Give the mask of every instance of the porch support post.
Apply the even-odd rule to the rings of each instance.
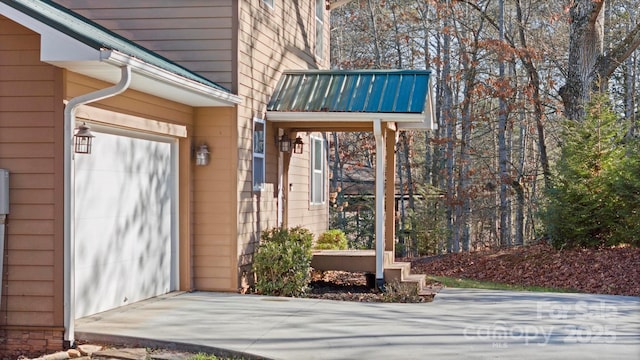
[[[383,265],[385,242],[384,236],[385,214],[384,198],[385,182],[385,141],[383,132],[381,119],[376,119],[373,123],[373,127],[376,146],[376,159],[375,182],[375,235],[376,243],[375,247],[376,251],[376,286],[381,289],[384,285],[384,270]]]
[[[385,130],[386,151],[385,154],[386,161],[385,174],[385,230],[385,251],[391,252],[392,259],[395,255],[395,176],[396,172],[395,151],[396,138],[395,136],[397,133],[394,129],[387,126]]]

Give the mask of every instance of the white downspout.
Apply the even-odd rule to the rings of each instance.
[[[385,143],[382,131],[382,123],[381,119],[375,119],[373,123],[373,129],[376,146],[376,160],[375,183],[375,237],[376,243],[375,247],[376,251],[376,286],[383,289],[384,283],[384,271],[383,267],[384,251],[384,224],[385,220],[384,213],[384,180],[385,160]]]
[[[73,163],[74,158],[73,145],[73,140],[75,124],[75,114],[78,107],[82,105],[115,96],[127,90],[131,81],[131,69],[129,65],[120,66],[121,72],[121,80],[113,86],[76,97],[68,101],[64,110],[64,326],[65,330],[64,339],[68,346],[72,346],[74,342],[75,298],[75,200],[74,168]]]

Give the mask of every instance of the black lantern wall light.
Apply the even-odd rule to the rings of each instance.
[[[74,152],[81,154],[90,154],[92,149],[92,141],[95,136],[90,132],[90,127],[84,123],[75,129],[74,136]]]
[[[286,133],[284,133],[277,142],[278,144],[279,151],[287,153],[291,151],[292,140],[291,142],[291,140]]]
[[[296,154],[302,154],[303,152],[303,146],[304,144],[301,137],[299,135],[295,140],[293,144],[293,152]]]
[[[294,142],[289,137],[287,133],[284,133],[280,138],[276,138],[277,143],[279,151],[286,153],[291,152],[293,145],[293,153],[298,154],[303,154],[303,146],[304,144],[301,137],[297,136]]]

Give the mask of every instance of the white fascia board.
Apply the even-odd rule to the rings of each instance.
[[[156,90],[165,90],[165,96],[168,94],[173,94],[172,98],[180,102],[195,106],[230,106],[242,103],[242,97],[201,83],[181,76],[169,71],[127,55],[113,50],[101,50],[101,57],[102,61],[118,66],[129,65],[134,73],[149,79],[159,81],[165,86]],[[137,89],[141,91],[153,94],[155,88],[149,87],[145,90]],[[159,97],[164,95],[157,94]]]
[[[438,124],[436,122],[435,112],[433,98],[431,88],[431,84],[430,82],[428,94],[426,99],[424,117],[418,122],[414,122],[406,123],[398,122],[398,130],[435,130],[438,128]]]
[[[267,120],[275,122],[338,122],[370,122],[379,119],[385,122],[412,123],[424,122],[424,114],[392,113],[367,113],[345,112],[289,112],[267,111]]]

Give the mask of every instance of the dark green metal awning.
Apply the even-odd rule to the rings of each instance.
[[[432,98],[430,88],[431,72],[427,70],[307,70],[303,71],[288,71],[283,74],[273,93],[267,108],[269,121],[370,121],[376,119],[397,122],[400,127],[411,128],[430,129],[434,128]]]

